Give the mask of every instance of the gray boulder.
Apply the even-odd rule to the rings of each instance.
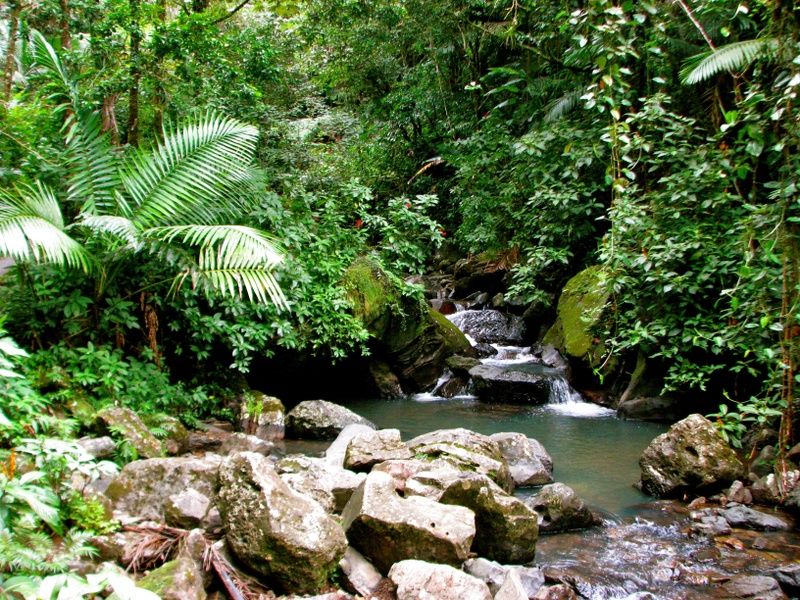
[[[573,489],[562,483],[554,483],[543,487],[537,495],[527,500],[526,504],[540,516],[539,525],[540,531],[548,533],[563,531],[585,529],[599,524],[600,520],[591,512],[582,499],[577,496]]]
[[[655,438],[640,457],[641,481],[642,490],[652,495],[663,497],[675,497],[687,492],[713,492],[729,485],[744,474],[744,467],[732,449],[722,440],[713,424],[700,414],[693,414],[672,426],[669,431]]]
[[[420,473],[406,482],[406,497],[415,492],[415,484],[421,483],[429,495],[432,490],[438,490],[433,498],[441,503],[462,506],[474,511],[476,532],[471,549],[481,556],[504,563],[526,563],[533,560],[538,536],[538,515],[521,501],[507,494],[485,475],[449,470],[445,471]]]
[[[619,417],[625,419],[672,423],[684,417],[690,412],[687,408],[687,403],[674,398],[661,396],[654,396],[650,397],[639,397],[629,398],[617,406],[617,413]]]
[[[544,485],[552,482],[553,464],[552,458],[542,444],[533,438],[529,438],[523,434],[514,432],[493,433],[490,437],[498,446],[509,466],[510,472],[516,487]]]
[[[284,418],[285,412],[284,406],[280,399],[262,393],[251,389],[242,396],[240,405],[239,428],[244,433],[268,441],[273,441],[283,439],[285,430]]]
[[[95,459],[107,458],[113,456],[116,451],[116,445],[113,439],[107,435],[102,437],[85,437],[76,441],[78,445]]]
[[[515,572],[526,594],[526,598],[533,597],[544,584],[545,579],[541,570],[536,567],[527,567],[515,565],[503,565],[485,558],[468,559],[462,566],[464,571],[486,583],[493,594],[497,594],[505,582],[510,572]]]
[[[747,529],[785,531],[791,529],[791,525],[783,519],[742,505],[730,505],[723,509],[719,510],[719,514],[726,520],[731,527]]]
[[[203,583],[203,575],[194,560],[186,554],[182,554],[176,559],[165,563],[158,568],[153,570],[137,582],[137,586],[154,593],[163,600],[205,600],[207,596]]]
[[[480,473],[486,475],[507,492],[514,490],[514,483],[507,463],[497,443],[487,436],[461,428],[453,429],[439,430],[419,436],[408,441],[407,445],[417,457],[422,457],[429,460],[439,458],[451,463],[460,470]]]
[[[359,471],[368,472],[376,464],[394,459],[409,459],[413,457],[413,452],[402,442],[399,430],[394,429],[375,430],[356,435],[349,443],[345,454],[344,467],[353,471]]]
[[[551,385],[551,377],[548,368],[537,365],[519,365],[513,368],[482,364],[469,370],[469,374],[472,379],[474,392],[481,401],[492,403],[521,404],[544,404],[549,401]]]
[[[492,596],[486,584],[480,580],[450,566],[438,564],[433,564],[419,560],[403,560],[394,565],[389,572],[389,577],[397,587],[397,600],[420,600],[424,599],[449,600],[492,600]]]
[[[415,475],[425,472],[451,472],[458,473],[463,472],[453,463],[441,458],[422,457],[408,460],[389,460],[374,466],[371,472],[381,472],[389,474],[393,480],[395,488],[400,494],[406,494],[406,485],[411,480],[413,490],[410,494],[430,497],[437,500],[441,492],[440,488],[434,487],[429,488],[420,480],[412,480]]]
[[[340,513],[354,492],[364,482],[365,474],[358,474],[348,470],[328,464],[324,459],[309,457],[301,455],[292,455],[279,460],[275,467],[282,480],[297,492],[308,495],[319,503],[328,513]]]
[[[374,424],[346,408],[337,404],[323,400],[303,401],[286,414],[286,434],[296,439],[307,439],[334,440],[345,427],[352,424],[361,424],[375,429]]]
[[[165,506],[165,522],[171,526],[184,529],[192,529],[203,526],[211,508],[211,502],[209,498],[195,489],[191,488],[170,496]]]
[[[161,444],[135,412],[123,407],[111,406],[97,412],[97,419],[107,430],[115,432],[128,442],[141,458],[154,458],[162,456],[163,451]]]
[[[365,598],[369,598],[378,591],[383,584],[384,578],[364,556],[352,547],[348,547],[344,555],[339,564],[349,584],[349,588]]]
[[[494,600],[528,600],[528,595],[525,590],[518,574],[514,571],[509,571],[505,580],[500,589],[494,596]]]
[[[782,589],[788,594],[796,596],[800,593],[800,563],[791,563],[780,566],[771,573],[779,583]]]
[[[207,498],[213,504],[216,498],[215,491],[219,467],[223,458],[214,454],[207,454],[201,457],[188,456],[142,460],[129,463],[109,485],[104,494],[111,500],[116,517],[126,521],[135,516],[140,520],[165,521],[166,509],[171,496],[190,490],[194,490]]]
[[[232,454],[238,452],[253,452],[267,456],[271,453],[274,447],[273,443],[257,436],[238,432],[232,434],[225,439],[219,449],[219,453],[223,455]]]
[[[521,317],[514,315],[508,315],[496,310],[465,310],[449,316],[450,321],[454,323],[462,332],[469,336],[477,342],[494,343],[519,344],[522,340],[525,330],[524,322]]]
[[[541,587],[535,595],[530,597],[533,600],[578,600],[578,596],[571,586],[562,583],[554,585]]]
[[[306,593],[314,592],[324,585],[344,554],[347,544],[343,529],[314,500],[291,489],[277,474],[270,461],[261,455],[253,453],[240,453],[227,457],[220,468],[218,503],[230,548],[240,561],[254,571],[263,575],[279,590]]]
[[[324,453],[324,460],[329,464],[336,467],[343,468],[346,452],[351,440],[355,437],[362,434],[367,434],[375,430],[374,427],[356,423],[356,424],[347,425],[337,436]]]
[[[172,416],[160,414],[155,415],[146,415],[142,417],[143,422],[150,428],[162,430],[163,434],[161,440],[161,444],[164,450],[167,455],[176,456],[188,453],[190,445],[189,441],[190,433],[178,418]]]
[[[788,600],[786,595],[782,591],[777,581],[771,577],[763,576],[755,576],[737,575],[732,578],[718,587],[712,597],[723,598],[726,600]]]
[[[475,514],[465,507],[443,505],[427,498],[417,496],[404,499],[397,494],[392,477],[388,473],[372,472],[354,494],[342,513],[342,523],[351,545],[365,555],[382,573],[386,573],[394,563],[411,558],[458,565],[467,558],[475,533]]]

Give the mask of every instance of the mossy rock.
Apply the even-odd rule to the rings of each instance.
[[[607,283],[608,273],[603,266],[592,266],[580,272],[568,281],[562,291],[557,308],[557,320],[544,337],[543,343],[552,345],[570,357],[586,360],[592,367],[598,363],[604,352],[603,344],[595,341],[595,330],[603,315],[610,293]]]
[[[420,298],[403,294],[399,285],[373,261],[362,256],[352,264],[345,273],[343,283],[354,314],[363,324],[375,341],[378,351],[398,376],[406,389],[410,391],[417,391],[431,387],[443,371],[445,359],[455,354],[467,354],[473,352],[470,344],[461,331],[442,315],[432,309]]]
[[[138,582],[139,587],[157,594],[163,600],[204,600],[207,596],[203,584],[203,577],[198,567],[191,558],[182,554],[178,559],[167,562],[160,567],[152,571]]]
[[[116,433],[129,443],[136,451],[138,456],[144,458],[154,458],[162,456],[163,452],[161,444],[137,414],[131,410],[123,407],[110,406],[103,409],[97,413],[97,420],[108,430]]]
[[[156,414],[152,415],[145,415],[141,418],[145,424],[151,428],[159,429],[164,432],[162,444],[167,454],[172,455],[178,455],[183,454],[189,451],[189,432],[178,418],[162,414]]]

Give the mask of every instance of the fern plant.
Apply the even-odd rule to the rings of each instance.
[[[63,198],[42,182],[0,190],[0,253],[16,260],[55,264],[67,268],[77,268],[96,276],[101,288],[111,270],[109,266],[146,251],[179,268],[172,285],[174,291],[187,282],[206,291],[285,306],[285,300],[273,271],[282,258],[274,238],[258,229],[230,224],[254,207],[259,197],[260,174],[253,165],[258,129],[212,112],[177,127],[164,129],[162,143],[153,149],[123,154],[113,147],[107,134],[102,131],[99,115],[83,102],[77,85],[56,52],[41,34],[33,33],[36,62],[50,77],[51,95],[66,118],[69,175]],[[61,205],[79,214],[73,223],[66,225]]]
[[[777,40],[768,37],[736,42],[699,54],[689,59],[681,73],[681,77],[684,84],[693,85],[707,80],[721,73],[728,72],[740,72],[746,70],[757,58],[768,58],[770,54],[777,46]]]

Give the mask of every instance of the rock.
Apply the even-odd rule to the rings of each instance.
[[[441,503],[463,506],[474,512],[476,532],[471,549],[481,556],[504,563],[526,563],[533,560],[538,533],[538,515],[521,501],[507,494],[485,475],[448,470],[443,472],[425,472],[417,474],[406,482],[406,498],[415,492],[415,483],[420,482],[429,489],[438,489],[437,497],[431,498]]]
[[[383,472],[372,472],[353,495],[342,514],[342,523],[351,544],[368,558],[384,574],[394,563],[410,558],[453,564],[459,564],[467,558],[475,533],[475,517],[473,512],[463,507],[443,505],[424,497],[402,498],[396,493],[392,477]]]
[[[211,507],[211,503],[208,497],[194,489],[189,489],[170,496],[165,506],[165,520],[168,525],[179,528],[186,529],[192,529],[200,526],[204,521]]]
[[[489,344],[485,343],[477,343],[474,345],[474,349],[477,358],[486,358],[494,356],[498,354],[498,350],[493,346]]]
[[[779,480],[774,474],[771,473],[766,476],[758,479],[754,481],[750,488],[753,501],[760,504],[764,504],[773,505],[781,503],[781,488]]]
[[[528,600],[528,595],[523,587],[518,574],[514,570],[509,571],[505,580],[499,591],[494,595],[494,600]]]
[[[578,597],[571,586],[564,583],[551,586],[543,586],[534,596],[530,597],[533,600],[578,600]]]
[[[551,345],[567,356],[580,360],[591,367],[598,365],[604,351],[603,345],[596,340],[594,332],[603,314],[610,292],[607,282],[607,271],[601,266],[592,266],[580,272],[570,279],[563,289],[558,301],[556,322],[546,334],[542,342]]]
[[[407,481],[419,473],[430,472],[451,471],[457,473],[462,471],[452,462],[439,458],[424,457],[407,460],[391,460],[375,465],[372,471],[387,473],[393,478],[395,489],[400,493],[404,495]],[[414,483],[417,488],[414,495],[430,496],[437,499],[440,494],[440,488],[430,488],[430,495],[419,487],[423,484],[419,481]]]
[[[347,448],[354,437],[361,434],[367,434],[375,430],[374,426],[369,426],[357,423],[346,426],[326,450],[324,456],[324,460],[329,464],[336,467],[343,468]]]
[[[795,562],[779,566],[771,574],[779,583],[784,592],[793,596],[800,594],[800,563]]]
[[[548,344],[537,346],[537,349],[531,353],[535,356],[546,366],[566,372],[569,368],[569,364],[555,347]]]
[[[752,463],[749,468],[750,472],[755,474],[758,478],[767,476],[772,473],[775,465],[776,456],[776,452],[774,447],[770,445],[766,445],[761,450]]]
[[[368,472],[376,464],[393,459],[409,459],[413,457],[412,451],[402,442],[399,429],[385,429],[356,435],[350,442],[345,453],[344,467],[353,471]]]
[[[90,455],[96,459],[106,458],[114,455],[116,451],[116,445],[113,439],[108,436],[94,438],[86,437],[77,440],[77,444]]]
[[[347,270],[343,279],[343,284],[355,315],[370,333],[378,350],[407,390],[412,392],[430,389],[443,371],[446,358],[455,354],[472,354],[473,350],[463,333],[444,316],[436,311],[419,298],[404,295],[388,275],[373,261],[367,258],[358,258]]]
[[[731,600],[787,600],[786,595],[782,592],[778,583],[775,579],[765,576],[756,576],[736,575],[728,581],[719,586],[718,591],[714,596]]]
[[[793,447],[786,452],[786,458],[791,461],[796,465],[800,466],[800,443],[793,445]]]
[[[162,455],[162,445],[137,415],[129,409],[116,406],[110,406],[97,412],[97,418],[108,430],[112,430],[126,440],[136,452],[139,457],[148,458],[155,458]]]
[[[486,583],[489,587],[491,593],[495,594],[499,591],[506,579],[509,572],[515,572],[526,594],[526,598],[532,597],[544,584],[544,576],[539,568],[518,566],[505,566],[493,561],[482,558],[476,558],[467,560],[462,567],[464,571]]]
[[[694,533],[711,537],[723,535],[727,535],[731,533],[731,527],[725,518],[716,513],[714,509],[708,509],[692,512],[690,515],[693,521],[691,529]]]
[[[455,375],[462,376],[469,376],[469,370],[481,364],[477,358],[458,355],[449,357],[446,361],[446,365]],[[496,354],[496,349],[493,348]]]
[[[379,397],[383,399],[393,399],[405,397],[404,395],[401,384],[398,378],[387,363],[383,361],[371,361],[369,364],[369,371],[375,385]]]
[[[164,434],[161,443],[167,455],[175,456],[184,454],[188,452],[190,447],[189,442],[189,432],[183,424],[178,418],[162,414],[148,415],[142,417],[144,422],[149,428],[161,430]]]
[[[759,530],[771,530],[782,531],[791,529],[791,525],[782,519],[778,517],[747,507],[739,505],[733,505],[720,510],[719,513],[732,527]]]
[[[458,327],[462,332],[478,342],[487,343],[499,343],[507,345],[519,345],[522,341],[525,331],[524,323],[521,317],[502,313],[496,310],[465,310],[450,316],[450,321]]]
[[[277,474],[270,461],[261,455],[253,453],[238,453],[226,458],[220,468],[218,502],[229,546],[238,559],[252,570],[265,576],[280,590],[310,593],[322,587],[344,554],[347,544],[342,528],[312,499],[291,489]]]
[[[576,530],[588,528],[600,524],[599,519],[588,509],[583,500],[578,497],[572,488],[562,483],[554,483],[543,487],[537,495],[527,500],[526,504],[540,515],[539,525],[540,531],[550,533],[560,531]]]
[[[137,586],[154,593],[164,600],[205,600],[207,596],[203,584],[203,577],[202,573],[193,560],[188,555],[180,555],[177,559],[165,563],[160,567],[152,571],[137,582]]]
[[[374,566],[360,553],[352,547],[348,547],[344,555],[339,564],[352,590],[367,599],[378,590],[384,579]]]
[[[82,427],[89,428],[94,424],[97,416],[95,407],[86,399],[82,397],[76,397],[74,392],[64,406],[73,418],[78,421]]]
[[[451,463],[460,470],[480,473],[486,475],[507,492],[512,492],[514,485],[508,465],[497,443],[487,436],[461,428],[434,431],[415,437],[406,444],[417,457],[428,459],[441,458]]]
[[[481,401],[495,403],[518,404],[544,404],[549,402],[552,376],[548,368],[537,365],[518,365],[514,367],[503,367],[486,364],[482,364],[471,369],[469,373],[473,381],[474,392]]]
[[[356,489],[362,484],[366,476],[338,467],[332,466],[323,459],[308,457],[300,455],[286,456],[278,462],[275,467],[282,480],[297,492],[308,495],[319,503],[328,513],[340,513]]]
[[[323,400],[302,401],[286,415],[286,433],[296,439],[307,439],[334,440],[345,427],[352,424],[358,424],[365,425],[374,429],[375,427],[371,422],[346,408],[337,404]]]
[[[502,454],[507,461],[512,478],[516,487],[534,486],[546,484],[552,482],[553,464],[552,458],[542,444],[533,438],[529,438],[523,434],[514,432],[504,432],[490,435],[490,439],[496,442]]]
[[[109,485],[105,494],[112,501],[115,513],[122,513],[121,519],[126,515],[137,517],[142,520],[164,521],[166,508],[171,496],[192,489],[205,496],[214,504],[216,496],[215,491],[221,456],[208,454],[203,457],[188,456],[142,460],[129,463]]]
[[[732,484],[728,491],[726,492],[726,496],[729,501],[747,505],[752,504],[753,500],[751,491],[740,481],[736,480]]]
[[[672,423],[686,416],[690,412],[688,405],[675,398],[659,396],[639,397],[629,398],[617,406],[617,413],[618,417],[625,419]]]
[[[447,565],[433,564],[419,560],[403,560],[392,566],[388,576],[397,587],[397,600],[493,600],[486,584],[478,579]]]
[[[239,427],[243,433],[268,441],[283,440],[285,428],[284,420],[285,408],[280,399],[267,395],[255,390],[251,390],[243,394],[240,406]]]
[[[253,452],[267,456],[271,453],[274,447],[273,443],[257,436],[244,433],[233,433],[223,442],[219,449],[219,454],[226,455],[241,452]]]
[[[701,415],[693,414],[672,426],[669,431],[655,438],[645,450],[640,459],[642,490],[652,495],[664,497],[674,497],[690,491],[696,493],[712,492],[721,489],[743,475],[743,466],[732,449],[722,440],[713,424]]]

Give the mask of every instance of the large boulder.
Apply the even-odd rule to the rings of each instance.
[[[209,506],[215,503],[218,471],[222,458],[214,454],[207,454],[201,457],[189,456],[166,458],[156,458],[131,462],[122,469],[120,473],[110,484],[104,493],[110,499],[117,517],[128,521],[130,517],[136,517],[142,520],[163,521],[172,496],[191,490],[195,491],[209,500]]]
[[[349,443],[345,454],[344,467],[353,471],[361,471],[368,472],[376,464],[394,459],[409,459],[413,457],[413,452],[402,442],[399,429],[385,429],[356,435]]]
[[[485,402],[511,404],[544,404],[549,402],[553,370],[536,364],[523,364],[512,367],[504,367],[487,364],[481,364],[469,370],[469,374],[472,379],[474,393],[481,400]]]
[[[374,429],[374,424],[350,410],[337,404],[323,400],[311,400],[301,402],[286,415],[286,432],[291,438],[300,439],[334,440],[346,426],[353,424],[365,425]]]
[[[146,458],[154,458],[162,456],[163,452],[161,444],[135,412],[123,407],[115,406],[108,406],[97,413],[97,420],[108,430],[122,437],[136,452],[139,457]]]
[[[672,426],[669,431],[655,438],[640,457],[641,481],[642,490],[654,496],[667,497],[676,497],[688,491],[700,493],[716,492],[744,475],[744,467],[732,449],[722,440],[713,424],[701,415],[693,414]]]
[[[486,582],[492,594],[497,594],[504,585],[509,575],[513,572],[524,590],[526,598],[533,597],[544,584],[545,580],[542,571],[536,567],[528,567],[516,565],[504,565],[482,558],[477,558],[466,561],[462,567],[465,572]]]
[[[404,560],[394,565],[389,572],[389,577],[397,587],[397,600],[492,600],[492,596],[487,585],[482,581],[448,565],[432,564],[418,560]]]
[[[513,491],[514,485],[508,465],[497,443],[487,436],[462,428],[435,431],[418,436],[408,441],[407,445],[417,457],[429,460],[440,458],[452,464],[460,470],[480,473],[486,475],[507,492]]]
[[[550,533],[564,531],[584,529],[597,525],[601,522],[589,509],[581,498],[577,496],[573,489],[561,483],[554,483],[543,487],[537,495],[527,500],[526,504],[540,516],[539,527],[542,532]]]
[[[726,582],[717,587],[709,597],[727,600],[788,600],[787,596],[782,591],[777,581],[771,577],[760,575],[736,575]]]
[[[274,444],[260,437],[240,432],[230,434],[223,442],[219,449],[219,454],[224,455],[233,454],[239,452],[255,452],[267,456],[273,451]]]
[[[617,405],[617,413],[619,417],[625,419],[672,423],[686,416],[689,412],[687,404],[676,398],[665,396],[654,396],[644,397],[640,396],[625,400]]]
[[[610,294],[610,288],[607,282],[607,271],[601,266],[592,266],[578,273],[567,282],[560,295],[557,308],[557,320],[544,337],[543,343],[551,345],[567,356],[581,361],[590,366],[598,365],[604,352],[603,345],[596,340],[594,331],[601,319]]]
[[[358,258],[346,271],[343,282],[355,316],[361,321],[374,340],[378,351],[384,357],[407,391],[422,391],[434,385],[444,368],[444,361],[450,356],[456,354],[471,354],[473,351],[469,342],[461,331],[441,314],[429,307],[422,299],[403,294],[398,284],[373,261],[367,258]]]
[[[172,416],[161,414],[147,415],[142,417],[143,422],[151,429],[162,431],[162,446],[167,455],[175,456],[184,454],[189,451],[189,432],[183,424],[178,418]]]
[[[538,515],[521,501],[509,495],[486,476],[476,473],[450,471],[419,473],[406,482],[406,498],[417,491],[416,484],[421,483],[423,492],[427,495],[433,491],[434,499],[442,503],[463,506],[475,512],[476,533],[471,549],[481,556],[504,563],[522,564],[533,560],[538,536]]]
[[[309,496],[316,500],[328,513],[340,513],[354,492],[363,482],[365,475],[331,465],[323,459],[297,455],[292,455],[281,459],[276,465],[276,470],[283,481],[296,491]]]
[[[242,395],[240,407],[239,424],[240,429],[243,433],[255,436],[263,440],[272,441],[283,439],[285,428],[284,420],[285,410],[284,406],[280,399],[262,393],[255,390],[250,390]]]
[[[501,432],[489,436],[498,446],[508,464],[515,486],[520,487],[542,485],[553,482],[553,460],[545,448],[540,442],[521,433],[513,432]]]
[[[314,500],[291,489],[278,475],[268,459],[256,453],[239,453],[228,457],[220,467],[218,502],[229,546],[238,559],[249,568],[265,576],[278,590],[308,593],[318,590],[324,585],[344,554],[347,544],[343,529]]]
[[[384,578],[364,556],[352,547],[348,547],[339,565],[346,579],[350,589],[365,598],[371,598],[380,588],[384,583]]]
[[[383,573],[387,573],[394,563],[413,558],[450,564],[459,564],[468,558],[475,531],[475,514],[465,507],[443,505],[424,497],[401,498],[396,492],[393,479],[388,473],[372,472],[350,500],[342,514],[342,523],[351,544],[368,558]]]
[[[369,434],[370,432],[375,431],[375,426],[356,423],[346,426],[339,434],[326,450],[324,454],[324,460],[329,464],[336,467],[343,468],[347,449],[350,443],[356,436]]]
[[[450,315],[449,319],[464,333],[477,342],[490,343],[501,343],[509,345],[519,345],[522,341],[525,331],[524,323],[521,317],[514,315],[508,315],[496,310],[466,310]]]

